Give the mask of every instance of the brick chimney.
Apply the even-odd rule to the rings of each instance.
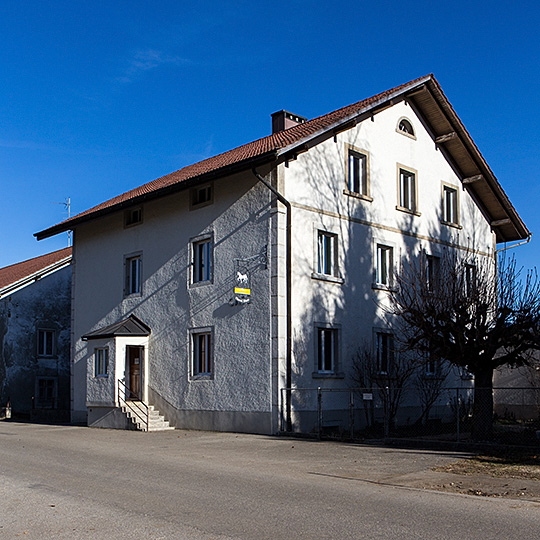
[[[296,125],[305,123],[307,120],[307,118],[300,116],[284,110],[282,110],[272,114],[272,133],[276,133],[290,128]]]

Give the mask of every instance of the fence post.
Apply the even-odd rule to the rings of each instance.
[[[457,435],[457,441],[459,444],[460,440],[460,399],[459,388],[456,388],[456,405]]]
[[[350,439],[353,440],[354,438],[354,393],[350,390],[349,410],[350,432]]]
[[[321,387],[317,387],[317,400],[318,432],[318,439],[321,439],[322,431],[322,392]]]
[[[390,393],[389,388],[387,385],[385,388],[385,401],[384,406],[385,404],[384,417],[384,434],[385,438],[389,438],[389,417]]]
[[[284,429],[284,398],[283,400],[284,394],[284,388],[281,388],[280,391],[280,419],[280,431],[282,432],[286,431]]]

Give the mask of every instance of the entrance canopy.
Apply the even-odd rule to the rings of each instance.
[[[102,328],[86,334],[81,337],[85,341],[95,339],[101,339],[115,337],[146,337],[150,335],[151,329],[138,318],[134,315],[130,315],[129,317],[111,325]]]

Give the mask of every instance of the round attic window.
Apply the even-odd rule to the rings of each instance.
[[[398,128],[397,131],[403,134],[407,135],[411,137],[415,137],[415,135],[413,127],[411,123],[408,119],[404,118],[401,118],[398,124]]]

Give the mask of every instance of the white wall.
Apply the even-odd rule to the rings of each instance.
[[[401,260],[418,255],[422,249],[429,254],[441,255],[445,249],[459,249],[463,253],[472,247],[485,257],[493,256],[494,237],[486,219],[433,139],[411,106],[402,101],[321,144],[284,166],[286,196],[293,204],[293,238],[294,267],[293,316],[295,331],[295,355],[293,387],[351,387],[353,383],[350,378],[353,354],[362,344],[372,348],[374,328],[387,327],[391,322],[385,312],[387,293],[373,287],[377,242],[393,248],[395,269]],[[317,323],[330,323],[340,330],[340,349],[338,371],[343,377],[319,377],[313,375],[316,370],[316,346],[313,330]],[[342,283],[311,278],[312,272],[316,269],[317,233],[319,229],[338,234],[339,272]],[[355,198],[342,193],[346,186],[348,144],[369,154],[370,200]],[[398,164],[416,171],[418,216],[398,210]],[[459,227],[453,227],[442,223],[442,184],[457,187],[459,200]],[[415,139],[395,131],[401,117],[407,117],[415,128]]]

